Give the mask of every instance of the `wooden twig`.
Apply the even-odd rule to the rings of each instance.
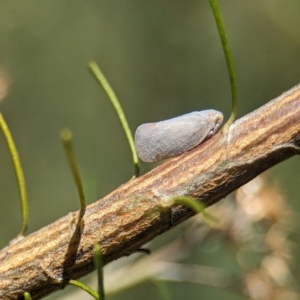
[[[188,196],[200,199],[207,205],[215,203],[268,168],[300,152],[300,84],[281,96],[235,122],[227,132],[222,131],[193,150],[166,162],[143,176],[125,183],[109,195],[88,206],[83,219],[78,219],[79,212],[73,212],[51,224],[13,244],[9,245],[0,251],[0,299],[22,299],[22,294],[26,291],[31,293],[33,299],[38,299],[56,290],[63,288],[69,279],[75,279],[88,273],[94,269],[93,258],[93,250],[96,243],[100,243],[104,264],[133,252],[153,238],[193,215],[192,210],[179,206],[174,206],[172,199],[178,196]]]

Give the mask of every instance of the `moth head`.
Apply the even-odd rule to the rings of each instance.
[[[208,137],[210,137],[214,135],[215,134],[222,123],[223,121],[223,114],[220,112],[213,110],[212,109],[209,113],[209,117],[211,121],[211,125],[212,125],[210,130],[208,134]]]

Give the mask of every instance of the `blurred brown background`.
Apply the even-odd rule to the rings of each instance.
[[[0,108],[9,125],[18,148],[25,174],[28,192],[30,215],[29,232],[33,232],[71,211],[78,210],[79,203],[75,187],[59,137],[61,129],[68,127],[73,131],[75,149],[82,173],[89,204],[100,198],[131,178],[133,171],[130,152],[116,115],[101,89],[87,70],[87,62],[92,59],[97,61],[118,95],[133,132],[140,123],[165,119],[192,111],[213,108],[222,111],[227,119],[231,109],[231,97],[228,75],[216,27],[208,1],[193,0],[181,1],[132,1],[128,0],[92,1],[20,1],[3,0],[0,6]],[[239,92],[239,117],[252,111],[300,82],[300,2],[296,0],[284,1],[274,0],[256,1],[220,1],[220,6],[234,60]],[[5,246],[20,230],[19,196],[11,161],[3,135],[0,133],[0,247]],[[294,157],[272,169],[271,181],[276,184],[294,210],[299,212],[300,157]],[[173,285],[189,299],[215,299],[220,296],[224,299],[242,299],[234,295],[195,285]],[[293,269],[296,278],[300,276],[298,247],[294,254],[298,260]],[[112,299],[140,299],[141,287],[139,296],[135,296],[134,292]],[[156,166],[142,164],[142,174]],[[64,299],[63,293],[57,293],[48,299]],[[300,242],[299,234],[294,233],[291,238],[296,244]],[[150,293],[142,296],[146,300],[156,296]],[[179,291],[176,299],[182,299]],[[158,239],[169,239],[167,235]]]

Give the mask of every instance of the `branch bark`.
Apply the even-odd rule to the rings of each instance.
[[[30,292],[34,300],[38,299],[56,290],[64,288],[68,280],[78,278],[94,270],[93,259],[93,247],[98,242],[101,246],[104,262],[106,263],[133,252],[153,238],[193,215],[192,210],[179,206],[174,206],[172,200],[178,196],[190,196],[201,200],[207,205],[211,205],[270,167],[300,152],[300,84],[281,96],[235,122],[228,130],[224,130],[194,149],[159,166],[143,176],[125,183],[107,196],[88,206],[83,219],[78,219],[79,211],[70,213],[62,218],[0,251],[0,299],[21,299],[24,292]]]

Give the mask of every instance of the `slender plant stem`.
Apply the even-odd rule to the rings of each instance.
[[[194,199],[191,197],[183,196],[179,196],[181,197],[177,197],[173,200],[175,204],[177,204],[185,206],[190,208],[196,212],[197,213],[201,213],[206,221],[210,221],[215,223],[218,222],[217,218],[211,214],[206,211],[205,210],[206,206],[203,203],[196,199]]]
[[[237,86],[234,69],[233,63],[229,47],[229,45],[224,26],[218,6],[217,1],[218,0],[209,0],[210,5],[212,9],[213,13],[217,26],[222,45],[223,50],[225,57],[229,76],[231,85],[232,99],[232,111],[230,116],[224,127],[226,126],[228,128],[234,121],[236,117],[237,113],[238,105],[238,101]]]
[[[96,244],[94,250],[94,258],[97,271],[98,289],[99,298],[100,300],[104,300],[105,298],[103,280],[103,263],[102,258],[101,249],[99,244]]]
[[[134,146],[133,136],[130,129],[126,118],[122,108],[111,86],[110,85],[102,72],[96,62],[92,61],[90,62],[89,62],[88,66],[92,74],[101,86],[108,97],[112,105],[115,110],[118,117],[125,133],[129,146],[131,150],[134,166],[134,171],[135,177],[138,177],[140,172],[140,166],[138,156],[136,152],[135,145]]]
[[[28,226],[28,206],[26,188],[25,180],[24,176],[23,171],[17,150],[11,134],[2,114],[0,112],[0,126],[2,130],[6,140],[9,150],[13,163],[17,179],[19,189],[21,206],[22,222],[22,227],[19,236],[24,236],[27,230]]]
[[[94,298],[98,300],[99,300],[99,296],[97,292],[89,287],[78,281],[74,280],[70,279],[72,280],[69,280],[68,284],[75,286],[83,290],[89,294]]]
[[[80,201],[80,213],[81,217],[84,213],[86,208],[86,202],[83,185],[82,180],[80,174],[78,163],[77,163],[75,155],[72,144],[72,132],[68,129],[64,129],[61,133],[61,137],[63,144],[72,172],[78,192]]]

